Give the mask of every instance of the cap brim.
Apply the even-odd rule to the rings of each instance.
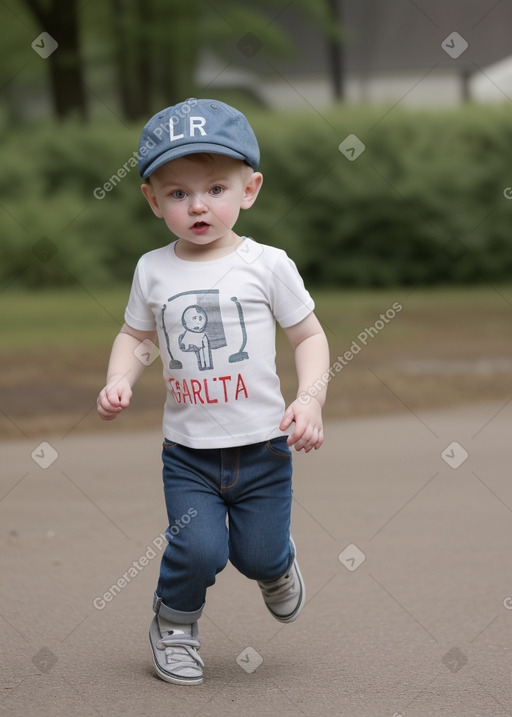
[[[208,153],[217,154],[241,160],[245,162],[251,166],[246,157],[240,153],[233,150],[217,144],[203,143],[196,143],[186,145],[182,145],[167,151],[162,154],[149,165],[145,168],[143,173],[141,174],[142,178],[147,178],[162,166],[169,162],[191,154]]]

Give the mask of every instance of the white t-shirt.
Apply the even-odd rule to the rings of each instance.
[[[275,319],[284,329],[297,324],[313,311],[314,304],[293,262],[283,250],[260,244],[249,238],[245,238],[236,250],[218,260],[201,262],[183,261],[175,255],[175,243],[143,255],[137,265],[125,317],[126,324],[135,329],[145,331],[157,330],[167,394],[163,422],[163,432],[168,439],[193,448],[221,448],[255,443],[283,435],[279,428],[285,407],[275,366]]]

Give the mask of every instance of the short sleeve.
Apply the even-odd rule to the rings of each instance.
[[[145,279],[143,263],[143,258],[141,258],[138,263],[135,271],[128,303],[125,312],[125,322],[131,327],[137,330],[144,331],[153,331],[156,327],[156,323],[154,315],[146,300],[147,290]]]
[[[308,316],[314,309],[314,301],[307,290],[294,262],[283,252],[279,252],[279,258],[271,269],[270,288],[270,298],[272,311],[276,319],[282,328],[288,328],[298,323]]]

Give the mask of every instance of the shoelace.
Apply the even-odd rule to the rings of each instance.
[[[192,667],[191,663],[197,665],[204,666],[204,662],[198,654],[196,650],[200,647],[199,641],[181,635],[177,636],[170,636],[162,638],[155,644],[157,648],[163,650],[165,649],[167,664],[171,664],[175,670],[185,667]]]
[[[295,588],[295,584],[291,570],[290,572],[285,575],[273,583],[267,584],[261,582],[259,583],[265,602],[269,604],[279,601],[284,597],[286,593],[293,591]]]

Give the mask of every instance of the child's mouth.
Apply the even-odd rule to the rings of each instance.
[[[198,221],[192,225],[191,229],[194,233],[199,234],[204,233],[208,229],[210,225],[207,223],[202,221]]]

